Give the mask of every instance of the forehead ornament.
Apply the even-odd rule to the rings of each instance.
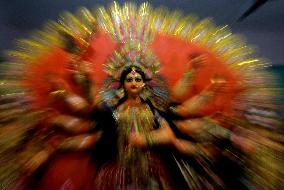
[[[139,75],[138,71],[137,73],[134,67],[132,67],[131,76],[135,77],[139,76]]]

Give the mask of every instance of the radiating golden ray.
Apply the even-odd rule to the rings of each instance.
[[[32,36],[32,40],[19,40],[17,51],[11,51],[7,53],[19,62],[30,63],[34,61],[36,57],[50,48],[58,46],[60,47],[64,45],[61,35],[62,32],[67,34],[77,39],[82,45],[82,47],[87,47],[89,38],[98,28],[107,32],[117,41],[125,43],[125,49],[133,48],[139,51],[144,51],[153,38],[156,33],[161,33],[178,36],[194,43],[201,44],[209,49],[209,51],[216,52],[221,59],[231,65],[229,66],[245,77],[247,84],[252,78],[250,74],[257,75],[259,70],[269,65],[266,60],[254,57],[254,48],[247,46],[243,39],[237,35],[233,35],[227,26],[218,27],[209,19],[205,19],[200,21],[194,16],[184,16],[180,11],[171,12],[163,7],[155,9],[152,8],[149,3],[144,3],[138,7],[132,3],[125,3],[122,6],[115,2],[108,8],[101,7],[92,12],[85,8],[81,8],[75,15],[67,12],[62,15],[58,22],[50,22],[46,24],[43,31],[38,31]],[[113,65],[106,63],[106,70],[109,69],[113,71],[122,66],[123,56],[116,52],[111,61]]]

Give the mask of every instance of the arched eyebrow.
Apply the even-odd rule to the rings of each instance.
[[[138,82],[142,81],[142,77],[135,77],[135,81]]]
[[[127,77],[126,76],[125,81],[129,82],[133,80],[133,77]]]

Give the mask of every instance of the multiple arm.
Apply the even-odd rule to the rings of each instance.
[[[51,87],[52,91],[49,97],[49,102],[53,105],[61,104],[64,108],[64,113],[55,109],[51,111],[50,117],[43,122],[48,126],[48,130],[53,132],[47,138],[42,150],[33,156],[26,164],[24,169],[27,173],[31,173],[34,171],[45,162],[57,151],[83,151],[89,149],[95,145],[102,135],[102,131],[97,130],[96,127],[97,123],[90,119],[90,114],[94,106],[93,100],[90,98],[91,94],[94,90],[93,86],[89,83],[84,85],[88,80],[86,73],[82,73],[84,78],[78,79],[78,72],[73,74],[74,81],[83,87],[81,96],[73,92],[67,81],[58,79],[50,80]],[[61,136],[56,134],[57,132],[65,134]]]

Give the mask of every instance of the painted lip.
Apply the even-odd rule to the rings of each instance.
[[[136,89],[139,88],[135,85],[132,85],[131,88],[132,89]]]

